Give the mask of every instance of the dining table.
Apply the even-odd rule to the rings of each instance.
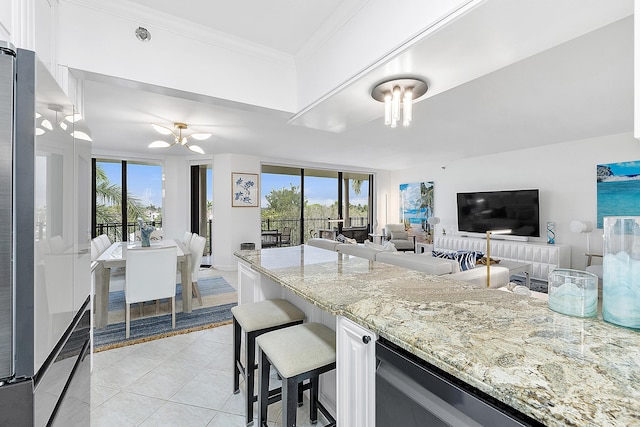
[[[142,250],[147,249],[140,246],[142,242],[115,242],[108,248],[96,259],[97,267],[95,270],[95,328],[104,328],[108,322],[108,306],[111,270],[117,268],[124,268],[126,265],[126,254],[129,249]],[[192,278],[191,253],[188,247],[183,244],[180,240],[168,239],[152,242],[150,248],[173,247],[177,247],[177,258],[178,268],[181,275],[183,312],[188,313],[192,312]]]

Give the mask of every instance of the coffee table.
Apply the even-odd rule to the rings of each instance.
[[[500,260],[499,264],[492,264],[492,265],[504,267],[509,269],[510,276],[519,273],[525,273],[525,282],[526,286],[530,289],[530,276],[532,272],[532,264],[522,262],[506,260]]]

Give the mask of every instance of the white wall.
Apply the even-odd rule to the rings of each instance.
[[[381,191],[389,191],[389,222],[399,222],[398,186],[403,183],[434,181],[434,214],[442,219],[437,231],[440,235],[443,226],[449,231],[457,231],[456,192],[485,191],[536,188],[540,190],[540,215],[541,237],[532,240],[546,242],[546,221],[556,222],[556,243],[572,245],[572,268],[582,269],[585,265],[586,235],[571,233],[569,223],[574,220],[596,221],[597,211],[596,176],[596,165],[626,161],[640,160],[640,145],[631,132],[557,144],[451,162],[447,164],[431,164],[426,161],[423,167],[391,172],[390,187]],[[590,233],[591,252],[602,253],[602,229]]]
[[[257,249],[260,249],[261,225],[260,207],[231,207],[232,190],[231,173],[236,172],[261,174],[261,168],[260,159],[255,157],[230,154],[223,154],[214,156],[213,165],[213,220],[212,231],[213,237],[212,242],[213,248],[212,253],[214,267],[223,270],[235,270],[237,266],[237,260],[232,253],[240,249],[240,243],[251,242],[255,244]]]
[[[105,5],[92,0],[79,0],[72,2],[62,2],[59,8],[60,32],[59,48],[59,64],[67,67],[181,90],[284,111],[296,111],[296,78],[295,65],[292,57],[263,47],[259,49],[222,39],[196,24],[181,21],[175,17],[165,17],[150,9],[114,0]],[[151,40],[143,43],[136,38],[135,31],[141,25],[151,32]]]

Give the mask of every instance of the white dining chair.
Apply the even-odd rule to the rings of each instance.
[[[191,240],[193,236],[193,233],[188,231],[187,232],[186,231],[182,240],[182,242],[188,249],[190,246]]]
[[[126,338],[130,337],[130,304],[135,303],[168,298],[170,300],[172,316],[172,328],[175,329],[175,305],[177,258],[177,248],[175,246],[162,248],[140,248],[127,250],[125,277],[125,307]]]
[[[192,237],[190,247],[192,267],[192,293],[197,297],[201,307],[203,304],[202,299],[198,285],[198,277],[204,249],[206,242],[206,238],[202,236],[198,236],[197,234]]]
[[[98,236],[98,239],[101,241],[104,248],[102,252],[111,246],[112,243],[108,236],[106,234],[102,234]]]
[[[103,241],[98,237],[93,238],[92,241],[96,247],[96,248],[98,252],[98,256],[99,256],[104,252],[106,248],[104,245]]]
[[[91,257],[91,262],[96,261],[100,254],[98,250],[98,248],[93,238],[90,243]]]

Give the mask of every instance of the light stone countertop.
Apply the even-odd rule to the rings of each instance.
[[[595,319],[572,318],[549,310],[545,301],[506,292],[490,290],[470,284],[390,265],[304,245],[282,248],[235,252],[237,257],[284,287],[331,314],[345,316],[441,369],[544,424],[551,426],[640,426],[640,333],[603,322],[601,316]]]

